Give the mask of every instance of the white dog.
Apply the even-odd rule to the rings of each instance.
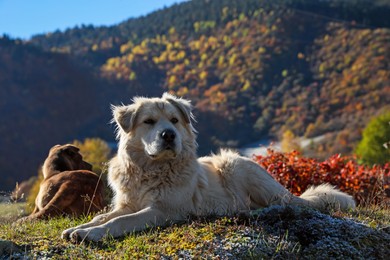
[[[136,97],[131,105],[113,107],[114,119],[118,126],[119,147],[117,156],[110,161],[109,174],[109,183],[114,192],[113,208],[111,212],[97,216],[90,222],[64,231],[61,237],[74,240],[81,239],[97,241],[107,236],[117,237],[153,226],[161,226],[188,219],[189,215],[205,216],[210,215],[230,215],[249,211],[253,209],[275,205],[300,205],[323,209],[330,206],[344,210],[355,207],[355,203],[351,196],[337,190],[327,184],[309,189],[299,197],[293,195],[274,179],[261,167],[251,160],[240,156],[234,152],[223,149],[219,154],[208,157],[197,158],[196,149],[196,135],[191,123],[192,118],[190,102],[165,93],[161,98],[148,98]]]

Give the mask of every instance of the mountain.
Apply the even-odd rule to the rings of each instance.
[[[370,117],[389,108],[389,57],[390,28],[364,25],[353,20],[349,21],[328,17],[312,12],[305,11],[285,5],[266,6],[240,13],[228,7],[221,8],[221,17],[218,21],[211,20],[195,22],[190,33],[179,32],[172,26],[166,35],[144,38],[140,43],[132,40],[120,46],[121,55],[108,59],[102,67],[102,74],[109,78],[118,78],[133,84],[143,85],[149,78],[149,73],[163,76],[152,81],[160,83],[163,88],[192,99],[199,111],[223,118],[223,120],[210,120],[206,130],[212,137],[212,142],[217,145],[236,144],[240,145],[259,136],[266,135],[276,138],[288,129],[297,135],[311,137],[326,134],[333,135],[326,147],[327,152],[350,152],[356,142],[360,137],[360,132]]]
[[[287,129],[298,136],[312,137],[326,135],[325,142],[313,148],[319,157],[339,152],[350,153],[361,138],[361,132],[371,117],[390,109],[390,72],[389,68],[390,46],[390,1],[332,0],[328,1],[292,0],[263,1],[259,0],[194,0],[172,6],[135,19],[130,19],[114,26],[100,27],[86,26],[36,36],[26,42],[5,37],[0,39],[0,107],[2,114],[0,130],[0,169],[4,177],[0,189],[11,189],[15,182],[36,174],[37,169],[52,145],[91,136],[97,136],[113,141],[113,128],[108,125],[110,118],[109,104],[128,103],[133,95],[153,96],[168,91],[192,100],[198,121],[195,126],[199,131],[200,155],[222,146],[236,147],[267,137],[278,140]]]

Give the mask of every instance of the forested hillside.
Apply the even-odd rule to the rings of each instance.
[[[219,146],[238,146],[267,137],[278,140],[287,129],[296,135],[310,137],[326,135],[326,142],[315,147],[318,157],[339,152],[350,153],[361,136],[361,132],[371,117],[390,110],[390,72],[389,68],[390,46],[390,1],[334,0],[329,1],[293,0],[264,1],[258,0],[194,0],[160,10],[143,17],[130,19],[114,26],[106,27],[85,26],[33,37],[29,42],[23,42],[3,37],[0,41],[0,104],[2,119],[0,127],[1,175],[10,176],[3,188],[12,186],[18,173],[24,178],[33,175],[51,145],[89,136],[98,136],[112,141],[112,127],[108,126],[110,116],[109,105],[121,102],[128,103],[133,95],[158,95],[166,90],[193,100],[198,118],[196,126],[200,133],[200,153],[205,153]]]
[[[30,46],[19,41],[3,37],[0,41],[0,109],[1,113],[0,130],[0,163],[1,175],[0,190],[5,188],[10,189],[15,186],[15,182],[36,175],[39,166],[45,158],[50,147],[59,143],[70,142],[77,138],[84,138],[90,136],[100,136],[107,139],[112,137],[112,129],[108,123],[111,117],[109,102],[119,102],[123,93],[130,95],[135,93],[123,91],[124,87],[111,85],[94,75],[90,69],[80,65],[79,61],[73,59],[68,55],[46,52],[36,47]]]

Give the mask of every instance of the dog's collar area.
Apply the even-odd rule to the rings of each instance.
[[[165,149],[160,152],[156,154],[152,154],[148,153],[146,154],[153,160],[160,160],[165,159],[163,160],[176,159],[177,157],[177,155],[172,147],[166,147]],[[169,156],[168,154],[169,152]]]

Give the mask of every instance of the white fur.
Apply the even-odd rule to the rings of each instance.
[[[190,102],[165,93],[161,98],[135,98],[133,104],[113,108],[114,119],[118,126],[119,147],[117,156],[110,161],[109,174],[109,183],[114,192],[113,207],[112,212],[96,216],[91,222],[64,231],[61,237],[74,239],[78,238],[97,241],[108,235],[118,237],[130,232],[139,231],[151,226],[160,226],[184,220],[190,215],[204,216],[211,215],[230,215],[272,205],[301,205],[324,209],[331,206],[344,210],[355,207],[352,197],[335,189],[327,184],[308,189],[300,198],[295,196],[272,178],[272,176],[256,163],[229,150],[221,150],[220,154],[197,158],[196,153],[196,135],[191,123],[192,116]],[[164,143],[160,138],[161,132],[167,128],[172,130],[176,135],[173,148],[167,150]],[[148,125],[148,119],[153,119],[156,123]],[[174,123],[173,117],[178,119],[179,123]]]

